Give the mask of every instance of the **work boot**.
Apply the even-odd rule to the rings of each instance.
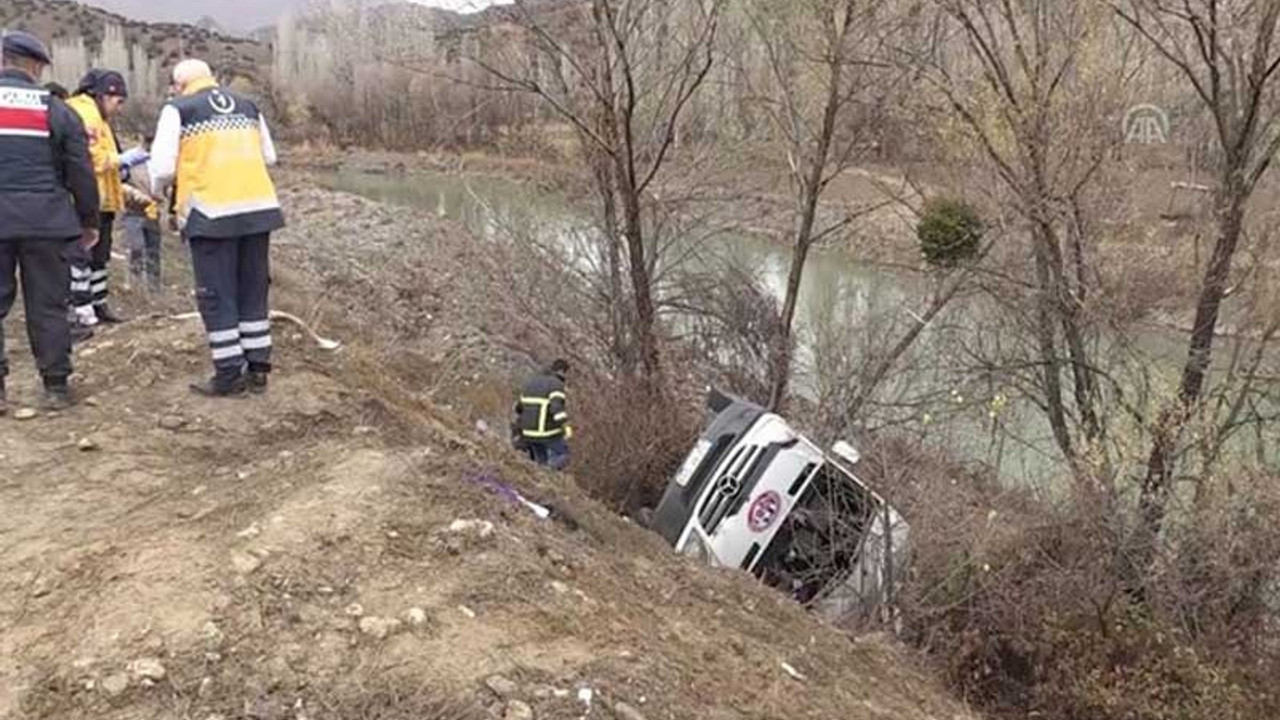
[[[250,364],[245,377],[248,391],[254,394],[265,394],[268,390],[270,366],[266,366]]]
[[[50,412],[61,412],[69,409],[75,404],[66,378],[53,378],[44,380],[44,391],[41,404],[43,409]]]
[[[86,307],[74,308],[71,312],[69,320],[73,325],[77,325],[88,328],[98,324],[98,319],[93,307]]]
[[[125,322],[124,318],[113,311],[105,302],[94,306],[94,311],[98,321],[108,324],[119,324]]]
[[[191,390],[197,394],[210,398],[220,398],[241,397],[246,393],[247,387],[245,379],[242,375],[231,376],[219,373],[207,381],[190,384]]]
[[[7,397],[5,387],[3,380],[0,380],[0,418],[6,415],[8,411]]]

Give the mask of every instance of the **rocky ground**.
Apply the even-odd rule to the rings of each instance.
[[[479,409],[508,402],[492,389],[522,358],[517,328],[506,328],[480,248],[457,228],[424,216],[310,188],[296,177],[285,194],[294,222],[275,248],[277,303],[345,344],[340,352],[323,351],[290,324],[277,324],[279,373],[268,396],[221,402],[192,397],[185,384],[207,370],[200,323],[172,317],[191,310],[181,263],[169,262],[170,291],[152,299],[126,292],[119,303],[137,319],[106,331],[77,351],[79,407],[60,415],[29,413],[0,423],[0,719],[403,720],[506,718],[953,720],[970,716],[883,638],[852,641],[737,573],[715,572],[675,557],[659,540],[587,500],[570,479],[536,472],[477,421]],[[35,400],[30,360],[22,346],[12,348],[17,405]],[[496,480],[556,509],[548,521],[488,489]]]

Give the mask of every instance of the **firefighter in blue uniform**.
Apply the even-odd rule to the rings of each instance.
[[[179,227],[191,250],[197,301],[208,335],[216,375],[210,381],[191,385],[193,390],[208,397],[224,397],[265,392],[272,367],[269,307],[269,234],[284,226],[284,217],[267,167],[276,163],[276,153],[266,121],[253,102],[219,86],[206,62],[187,59],[174,68],[174,86],[178,94],[162,111],[151,152],[150,168],[154,195],[160,197],[169,181],[176,182],[175,201]]]
[[[574,435],[567,410],[566,379],[570,367],[567,361],[558,359],[540,373],[529,379],[524,385],[515,407],[516,418],[512,428],[517,449],[524,450],[535,463],[557,470],[562,470],[567,467],[570,457],[568,442]]]
[[[3,379],[9,374],[4,348],[3,321],[12,308],[19,288],[14,275],[19,271],[29,339],[44,386],[44,407],[59,411],[72,405],[67,381],[72,372],[67,301],[68,254],[76,242],[89,249],[97,243],[99,197],[83,124],[72,110],[36,82],[52,59],[43,43],[28,33],[12,32],[3,34],[0,74],[0,415],[7,410]]]

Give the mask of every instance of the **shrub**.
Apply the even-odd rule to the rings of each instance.
[[[917,228],[917,234],[923,255],[928,263],[936,267],[953,268],[976,257],[979,251],[981,239],[984,233],[984,226],[976,210],[963,200],[952,198],[936,198],[925,202]]]
[[[1129,606],[1105,630],[1092,623],[1049,622],[1041,631],[1042,648],[1048,651],[1034,695],[1036,706],[1053,709],[1059,717],[1087,720],[1162,720],[1166,718],[1240,720],[1254,717],[1246,689],[1234,682],[1223,666],[1198,648],[1194,638]]]
[[[697,411],[675,399],[650,395],[642,380],[625,378],[584,380],[570,390],[575,427],[579,431],[573,442],[574,457],[572,470],[579,484],[596,499],[619,511],[633,514],[642,508],[655,507],[670,477],[675,473],[699,432]]]
[[[1123,499],[1083,491],[1048,500],[1025,491],[1009,491],[912,443],[880,441],[868,449],[862,473],[895,501],[911,524],[914,561],[899,593],[903,637],[929,654],[957,692],[981,706],[989,717],[1055,720],[1248,720],[1280,716],[1280,700],[1272,689],[1280,660],[1280,610],[1275,604],[1280,568],[1280,493],[1274,478],[1233,478],[1231,491],[1218,501],[1209,492],[1165,533],[1158,562],[1145,576],[1142,598],[1130,592],[1125,571],[1137,509]]]

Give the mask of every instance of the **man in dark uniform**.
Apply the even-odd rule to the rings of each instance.
[[[73,111],[37,84],[37,79],[52,60],[43,42],[25,32],[4,33],[2,45],[3,63],[0,72],[0,415],[6,411],[4,384],[9,369],[4,352],[3,321],[12,308],[19,288],[14,275],[20,269],[28,335],[44,385],[46,409],[60,410],[70,406],[70,330],[66,312],[68,265],[67,255],[76,241],[89,248],[96,244],[99,198],[84,127]]]
[[[568,420],[566,389],[566,378],[570,367],[567,361],[559,358],[543,371],[529,379],[522,388],[521,395],[515,406],[516,419],[513,426],[516,447],[526,452],[535,463],[557,470],[562,470],[567,467],[570,457],[568,441],[573,436],[573,429]]]

